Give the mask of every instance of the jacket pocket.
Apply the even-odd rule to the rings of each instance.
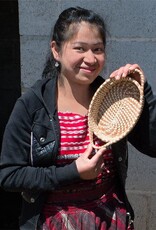
[[[41,124],[35,123],[34,124],[32,129],[31,138],[31,165],[36,166],[48,166],[52,164],[54,147],[55,145],[55,140],[53,130],[50,128]]]

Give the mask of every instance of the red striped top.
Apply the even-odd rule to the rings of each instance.
[[[81,115],[68,112],[64,113],[65,112],[58,112],[59,121],[60,125],[60,131],[61,135],[60,142],[59,155],[58,153],[57,161],[58,165],[67,164],[78,158],[80,155],[84,153],[86,149],[90,142],[89,140],[88,127],[88,116],[83,116]],[[105,167],[102,174],[99,175],[98,182],[102,180],[107,180],[115,176],[115,169],[114,160],[111,148],[107,150],[106,150],[104,154],[104,157]]]

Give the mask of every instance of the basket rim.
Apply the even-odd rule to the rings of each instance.
[[[116,87],[116,85],[127,82],[131,83],[133,86],[137,87],[137,88],[139,95],[139,99],[137,105],[137,112],[136,116],[128,127],[130,127],[129,128],[118,136],[117,136],[113,138],[108,137],[108,139],[105,135],[105,140],[101,140],[106,142],[105,146],[109,145],[118,141],[127,135],[133,128],[136,124],[141,114],[143,108],[144,102],[144,77],[142,72],[138,70],[134,70],[136,71],[140,74],[142,82],[140,84],[133,78],[128,75],[127,77],[116,80],[113,78],[109,78],[104,81],[96,91],[93,96],[93,97],[89,106],[88,114],[88,118],[89,136],[93,146],[95,147],[93,143],[93,135],[95,135],[100,139],[101,139],[101,135],[99,135],[99,129],[94,117],[93,119],[92,114],[92,110],[94,109],[96,110],[95,115],[99,114],[98,113],[98,110],[104,98],[109,92],[112,87]],[[101,101],[97,103],[98,97],[100,97],[101,91],[103,94],[101,98]]]

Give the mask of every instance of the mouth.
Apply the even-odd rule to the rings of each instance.
[[[80,67],[80,70],[85,71],[83,72],[91,73],[95,71],[97,69],[94,67]]]

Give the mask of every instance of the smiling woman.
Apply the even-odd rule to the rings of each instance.
[[[95,25],[91,25],[87,22],[81,22],[78,26],[76,34],[63,45],[60,50],[57,45],[56,41],[51,41],[51,49],[55,60],[59,62],[61,67],[61,70],[59,74],[58,87],[58,109],[66,113],[66,107],[70,107],[70,112],[76,112],[81,113],[82,110],[82,115],[87,114],[87,112],[92,95],[93,92],[89,92],[90,85],[97,77],[102,70],[104,65],[105,55],[104,50],[105,52],[103,41],[98,29]],[[62,103],[62,98],[66,98],[66,100]],[[91,36],[89,31],[92,31]],[[75,25],[72,26],[75,27]]]
[[[58,17],[52,35],[49,49],[50,53],[43,71],[43,79],[39,80],[17,101],[6,128],[3,141],[0,174],[0,183],[2,187],[8,190],[21,192],[23,199],[23,203],[20,219],[20,230],[28,230],[67,230],[71,229],[76,230],[88,229],[99,230],[118,229],[123,230],[134,229],[133,223],[134,215],[133,210],[128,200],[125,189],[125,183],[128,165],[127,142],[129,141],[139,150],[145,154],[156,157],[156,141],[152,134],[156,132],[156,99],[147,81],[144,85],[145,104],[136,128],[121,140],[105,149],[102,148],[96,151],[90,143],[88,123],[88,109],[95,92],[105,80],[99,75],[105,65],[105,54],[106,36],[105,25],[102,18],[92,11],[78,7],[65,9]],[[143,73],[138,64],[126,64],[110,74],[114,81],[125,78],[128,74],[137,69]],[[95,139],[96,145],[102,145],[103,141],[96,135]],[[139,83],[141,78],[134,73],[132,77]]]
[[[51,42],[51,47],[53,55],[56,61],[60,63],[61,67],[61,71],[59,77],[63,78],[64,84],[68,84],[69,89],[68,90],[69,94],[71,91],[71,85],[75,84],[76,82],[83,86],[82,91],[86,85],[87,88],[95,79],[102,70],[104,65],[105,55],[105,45],[99,31],[98,27],[87,22],[82,22],[77,25],[76,32],[73,37],[63,44],[60,50],[55,40]],[[74,30],[75,24],[69,27]],[[83,85],[85,82],[85,86]],[[89,32],[92,31],[92,33]],[[63,87],[66,88],[66,86]]]

